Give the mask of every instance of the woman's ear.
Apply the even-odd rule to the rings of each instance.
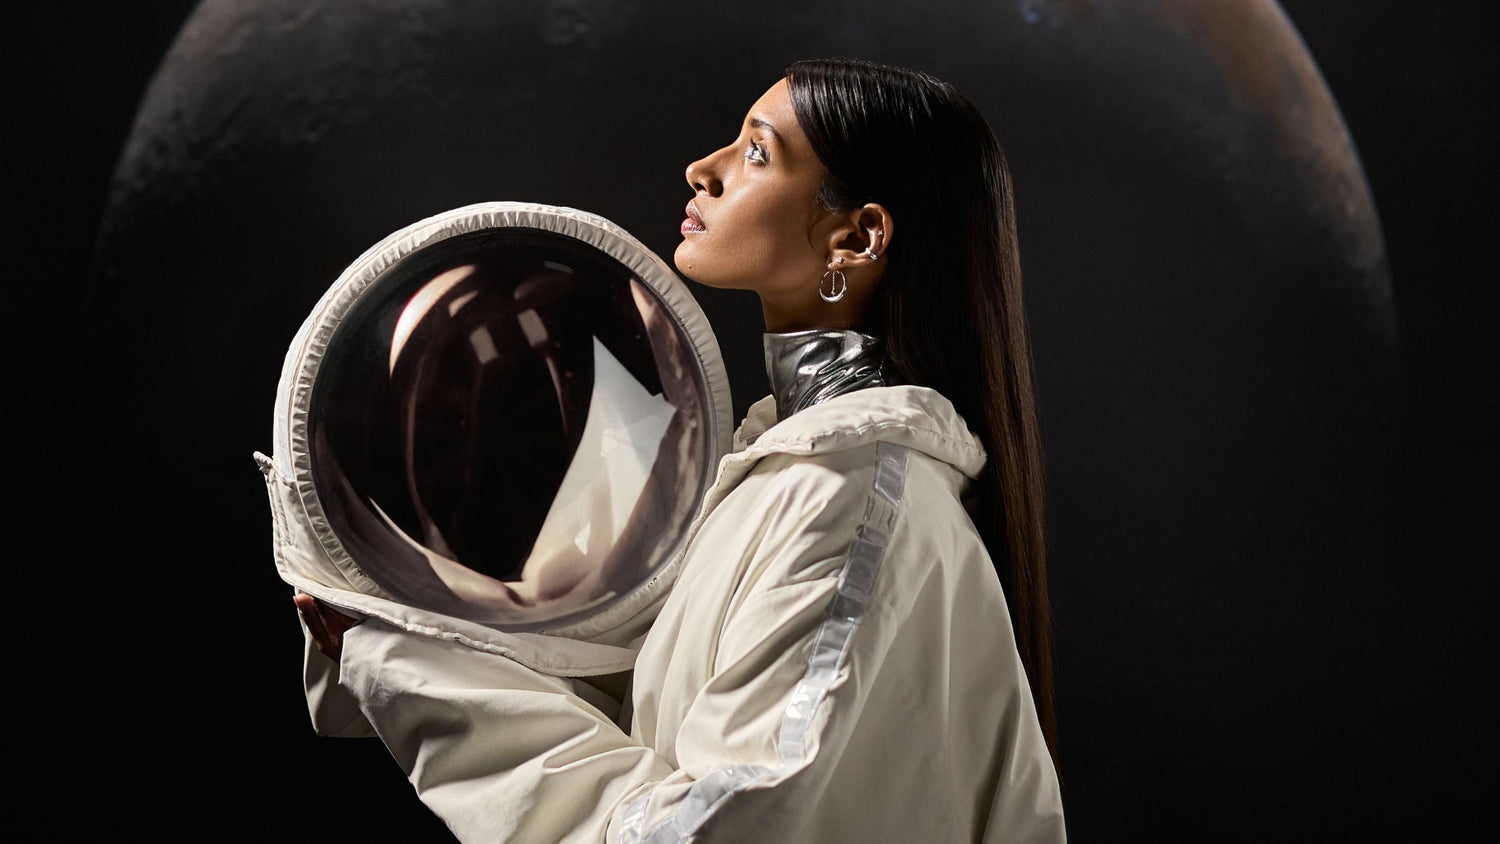
[[[893,218],[885,207],[877,203],[868,203],[843,214],[840,224],[830,237],[830,255],[833,260],[843,259],[841,263],[847,269],[876,263],[890,247],[894,234]]]

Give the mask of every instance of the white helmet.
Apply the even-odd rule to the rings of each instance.
[[[288,351],[275,407],[275,460],[258,455],[271,490],[278,569],[285,581],[331,604],[421,632],[461,639],[520,658],[535,635],[622,645],[643,630],[675,576],[675,562],[731,432],[729,392],[718,347],[706,319],[677,274],[633,237],[602,218],[573,209],[503,201],[463,207],[426,219],[379,242],[341,275],[306,320]],[[555,652],[522,661],[565,674],[575,661]]]

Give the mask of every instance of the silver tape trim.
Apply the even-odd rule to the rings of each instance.
[[[830,600],[825,620],[819,625],[803,678],[799,681],[783,714],[778,743],[781,760],[775,768],[754,765],[726,766],[695,782],[671,816],[642,837],[640,832],[649,793],[630,804],[622,841],[656,844],[680,843],[696,832],[737,792],[806,761],[807,742],[813,716],[828,695],[839,671],[847,660],[849,647],[873,592],[904,490],[908,448],[880,440],[876,445],[876,468],[872,489],[857,536],[849,548],[834,597]]]
[[[649,792],[630,803],[621,816],[622,833],[620,839],[621,844],[639,844],[641,840],[641,827],[644,821],[646,807],[649,797]]]

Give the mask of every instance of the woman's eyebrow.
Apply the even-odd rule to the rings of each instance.
[[[763,129],[768,132],[779,144],[782,139],[772,124],[758,117],[751,117],[748,122],[752,128]]]

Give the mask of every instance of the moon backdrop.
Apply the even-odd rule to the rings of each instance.
[[[1349,132],[1313,58],[1277,2],[1052,0],[707,4],[564,0],[484,4],[203,0],[193,11],[147,89],[114,178],[98,243],[87,322],[89,393],[99,437],[132,444],[109,464],[132,478],[111,527],[122,533],[146,506],[165,512],[154,571],[209,618],[164,668],[193,703],[157,686],[176,730],[204,737],[200,773],[275,763],[274,776],[245,785],[266,814],[240,819],[247,829],[378,839],[440,831],[379,743],[314,738],[301,700],[299,625],[271,561],[269,516],[251,451],[269,447],[272,401],[285,350],[306,313],[343,267],[387,233],[436,212],[490,199],[582,207],[614,221],[669,258],[686,199],[685,164],[733,138],[745,109],[798,57],[853,56],[921,68],[953,83],[988,116],[1012,167],[1046,450],[1061,749],[1068,826],[1078,841],[1137,836],[1258,841],[1298,817],[1309,834],[1360,828],[1348,814],[1401,775],[1401,759],[1370,746],[1369,730],[1392,710],[1369,690],[1383,674],[1383,598],[1360,592],[1365,578],[1397,568],[1390,540],[1398,418],[1396,315],[1381,223]],[[737,415],[766,392],[755,296],[692,285],[720,337]],[[238,813],[246,797],[226,791],[214,799]]]

